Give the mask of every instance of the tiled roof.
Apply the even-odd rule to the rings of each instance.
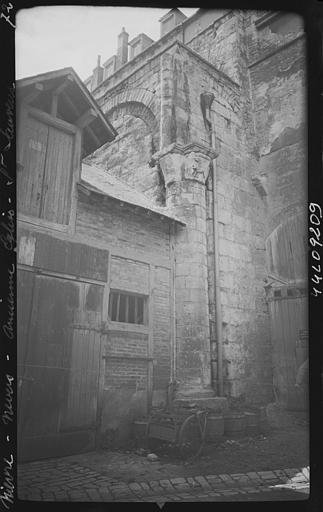
[[[136,190],[107,172],[97,167],[82,163],[81,183],[80,184],[89,190],[112,198],[133,206],[144,209],[184,225],[187,224],[182,220],[174,215],[165,207],[155,205],[153,202],[142,193]]]

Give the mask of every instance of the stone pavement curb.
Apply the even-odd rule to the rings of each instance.
[[[23,500],[62,501],[162,501],[176,501],[183,498],[190,499],[192,491],[197,499],[205,499],[209,497],[229,496],[270,491],[271,487],[295,489],[308,488],[309,480],[309,467],[301,468],[290,468],[277,470],[229,474],[201,475],[190,477],[181,477],[157,480],[126,483],[121,481],[115,481],[101,474],[83,467],[78,464],[60,464],[49,464],[47,460],[43,470],[22,465],[18,469],[18,499]]]

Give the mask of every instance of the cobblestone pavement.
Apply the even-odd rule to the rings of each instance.
[[[22,464],[18,466],[18,500],[53,501],[104,502],[119,501],[149,501],[161,503],[169,501],[213,501],[286,500],[303,500],[308,498],[309,490],[309,468],[292,468],[280,470],[216,475],[202,475],[191,477],[164,478],[159,480],[141,481],[128,483],[116,480],[100,472],[96,471],[68,458],[60,458]]]

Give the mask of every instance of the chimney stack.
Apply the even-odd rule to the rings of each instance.
[[[103,68],[100,63],[101,59],[101,57],[99,54],[97,60],[97,65],[96,67],[93,71],[92,90],[94,89],[102,82],[103,78]]]
[[[161,18],[159,19],[160,25],[160,37],[162,37],[167,33],[174,29],[175,27],[184,22],[187,18],[178,8],[173,8]]]
[[[129,34],[126,32],[124,27],[122,27],[122,32],[119,34],[118,39],[117,55],[118,61],[118,67],[120,67],[126,63],[127,63],[128,59],[128,42]]]

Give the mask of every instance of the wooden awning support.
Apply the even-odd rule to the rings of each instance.
[[[52,92],[51,115],[55,117],[57,116],[58,101],[58,97],[67,87],[74,80],[72,75],[68,75],[64,81]]]
[[[58,95],[62,93],[66,88],[67,86],[71,84],[74,80],[73,76],[70,73],[61,84],[54,90],[53,91],[53,95]]]
[[[81,117],[79,112],[69,97],[63,92],[62,91],[62,96],[63,94],[64,98],[74,112],[75,115],[79,118],[78,121],[82,120],[83,114]],[[99,147],[102,145],[101,142],[90,127],[85,125],[87,128],[88,132],[91,136],[94,141],[97,145]],[[95,113],[94,109],[90,109],[84,114],[88,114],[88,112],[93,110]],[[92,120],[90,119],[87,121],[89,122]],[[81,127],[84,128],[84,127],[85,126]]]

